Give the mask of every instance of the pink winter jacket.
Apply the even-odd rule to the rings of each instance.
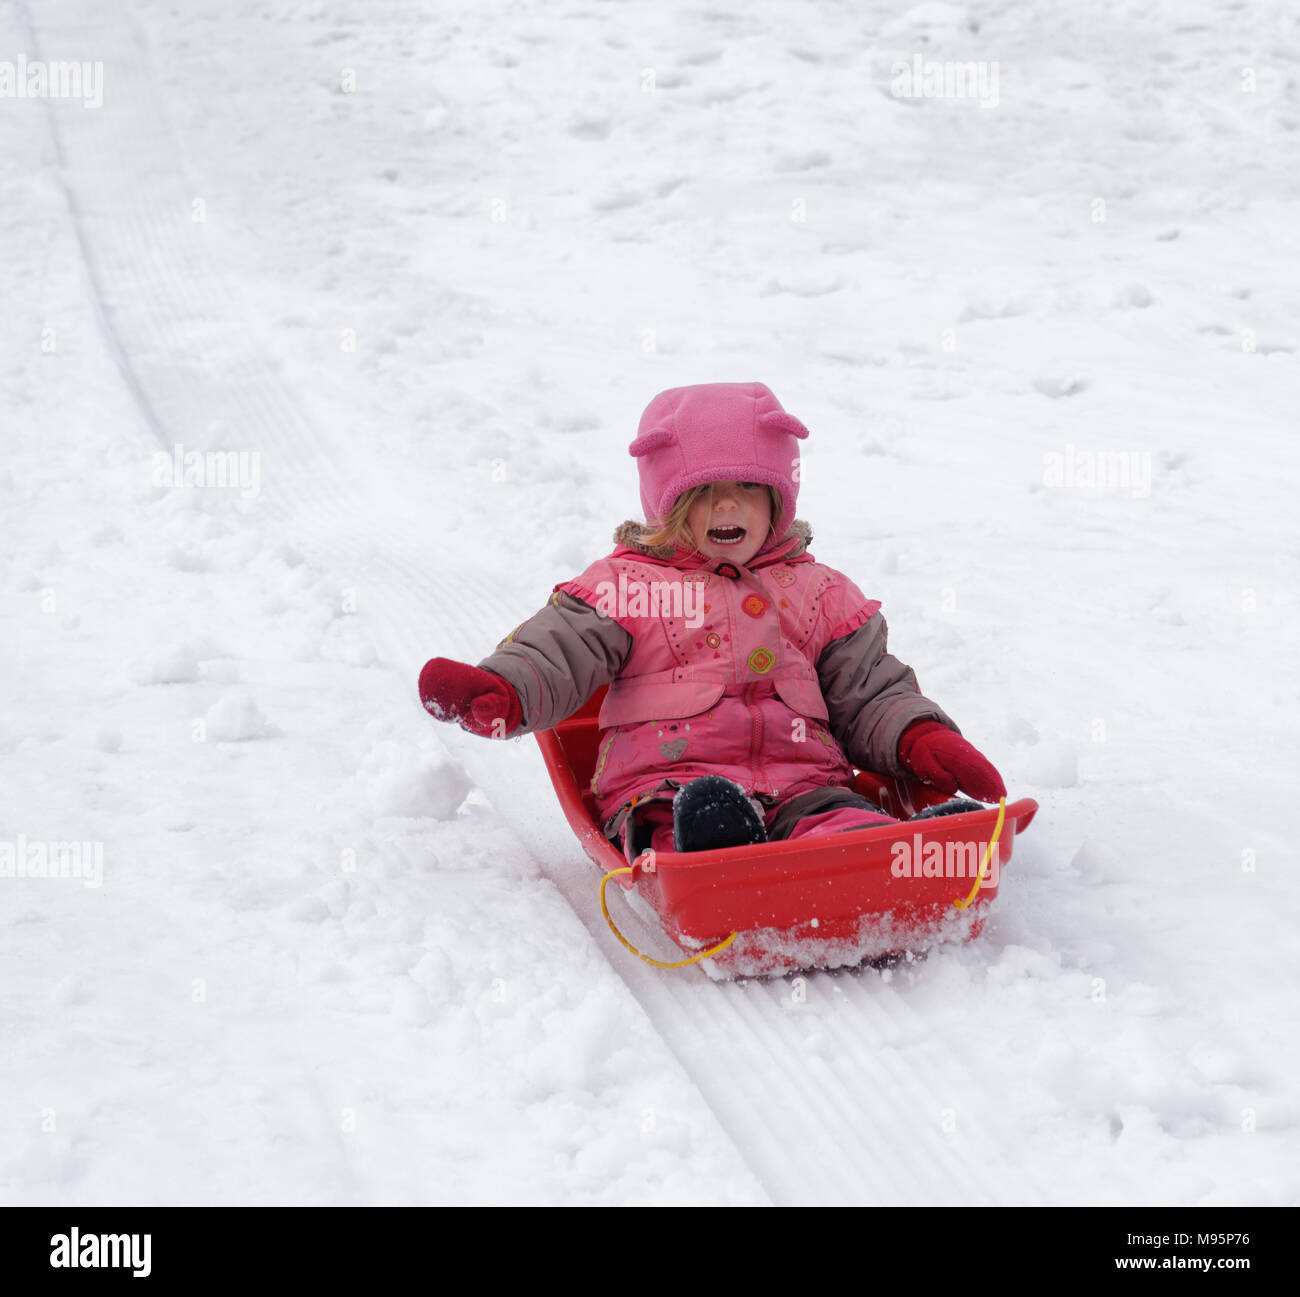
[[[619,547],[572,580],[556,585],[548,605],[505,638],[478,666],[506,678],[521,699],[524,721],[510,736],[550,727],[575,711],[604,683],[610,686],[599,715],[602,738],[591,787],[607,833],[615,832],[632,797],[670,790],[704,774],[722,774],[768,805],[820,788],[853,785],[853,765],[895,775],[906,773],[896,756],[899,737],[914,720],[933,719],[960,733],[942,709],[920,694],[913,671],[886,651],[886,627],[876,600],[868,600],[848,578],[806,553],[812,533],[797,519],[785,539],[743,566],[639,543],[640,524],[624,523],[615,534]]]

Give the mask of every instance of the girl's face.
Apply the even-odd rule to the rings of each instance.
[[[727,560],[743,567],[756,555],[768,538],[771,525],[771,499],[765,485],[749,482],[713,482],[711,496],[706,492],[692,505],[687,515],[687,523],[697,548],[708,557]]]

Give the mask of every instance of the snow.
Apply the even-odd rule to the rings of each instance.
[[[104,102],[0,97],[0,379],[5,393],[0,495],[0,840],[99,847],[103,875],[0,875],[0,1202],[27,1203],[1295,1203],[1300,1196],[1294,1009],[1299,885],[1286,821],[1297,764],[1297,332],[1296,17],[1285,4],[805,6],[540,5],[230,6],[139,0],[108,17],[87,0],[0,9],[0,58],[102,60]],[[491,744],[427,716],[413,686],[426,657],[478,661],[638,514],[629,442],[648,398],[683,382],[764,380],[810,429],[800,491],[816,554],[882,602],[895,650],[1021,795],[1040,801],[980,938],[884,968],[724,983],[635,961],[603,926],[593,873],[562,819],[533,741]],[[897,63],[997,63],[996,99],[893,93]],[[628,938],[662,957],[664,940],[625,909]]]

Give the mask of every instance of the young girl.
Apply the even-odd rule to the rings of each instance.
[[[601,685],[610,685],[599,715],[602,738],[591,786],[605,832],[631,859],[643,849],[690,851],[835,832],[894,821],[853,789],[853,765],[896,776],[912,774],[944,792],[964,791],[987,802],[1006,796],[1001,778],[938,705],[920,694],[913,671],[888,653],[880,604],[809,553],[810,528],[794,517],[799,478],[798,442],[809,434],[762,383],[685,386],[658,394],[647,408],[629,452],[637,459],[646,525],[626,521],[615,533],[617,548],[574,579],[555,586],[548,605],[516,629],[478,667],[435,657],[421,671],[418,690],[429,713],[482,736],[509,737],[552,726],[578,709]],[[965,800],[936,810],[970,809]]]

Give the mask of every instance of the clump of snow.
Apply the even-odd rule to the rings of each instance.
[[[99,727],[94,734],[93,743],[98,750],[105,752],[116,752],[121,749],[122,741],[122,732],[120,728],[114,725],[106,724]]]
[[[1003,726],[1003,733],[1008,742],[1019,744],[1037,744],[1040,740],[1040,734],[1028,717],[1015,713],[1010,713]]]
[[[412,817],[427,816],[441,821],[453,818],[474,785],[460,765],[428,747],[418,747],[390,739],[374,744],[358,771],[370,804],[376,815]]]
[[[1077,786],[1079,781],[1077,745],[1065,740],[1043,740],[1016,758],[1016,775],[1029,785],[1047,788],[1071,788]]]
[[[160,647],[139,657],[130,660],[127,664],[127,673],[134,683],[142,685],[188,683],[198,680],[200,673],[199,660],[193,647],[187,644],[175,644]]]
[[[1072,374],[1052,373],[1033,378],[1033,387],[1040,393],[1053,399],[1074,396],[1088,389],[1092,380],[1080,375]]]
[[[225,696],[208,708],[203,718],[206,738],[213,741],[248,741],[266,736],[269,731],[269,722],[250,695],[239,693]]]
[[[1085,884],[1094,885],[1105,882],[1122,880],[1127,872],[1123,861],[1101,843],[1091,840],[1085,840],[1070,860],[1070,867],[1078,873]]]
[[[456,974],[454,965],[448,954],[442,949],[434,948],[427,951],[409,971],[410,981],[422,991],[425,1003],[440,1008],[445,1008],[456,1002],[463,993],[463,986]]]
[[[1117,307],[1144,309],[1150,306],[1154,300],[1150,290],[1140,283],[1130,283],[1116,293],[1115,298],[1115,303]]]

